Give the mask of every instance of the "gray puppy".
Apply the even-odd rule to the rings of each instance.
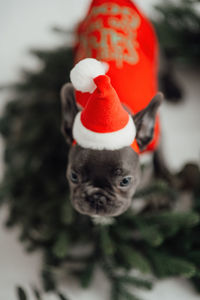
[[[71,199],[72,204],[77,211],[83,214],[94,216],[116,216],[122,214],[130,205],[137,186],[140,179],[140,171],[139,156],[130,146],[117,150],[94,150],[83,148],[77,144],[73,143],[72,129],[75,117],[79,110],[80,110],[76,103],[74,89],[71,83],[66,83],[61,90],[62,110],[62,131],[65,137],[66,141],[70,146],[69,156],[67,170],[67,177],[70,185]],[[140,150],[144,150],[151,141],[153,137],[156,113],[162,101],[163,95],[159,92],[151,101],[147,107],[132,117],[133,117],[136,128],[136,139]],[[163,169],[158,150],[154,156],[155,165],[157,165],[157,169]]]

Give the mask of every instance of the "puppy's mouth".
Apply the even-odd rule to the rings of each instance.
[[[74,207],[79,213],[91,216],[115,216],[119,215],[124,209],[126,207],[123,205],[123,201],[117,200],[115,196],[111,197],[104,193],[94,193],[90,195],[88,195],[88,194],[81,198],[73,199],[72,203]]]
[[[106,209],[104,206],[103,208],[98,206],[98,205],[94,208],[94,212],[91,212],[90,215],[95,216],[101,215],[100,216],[107,214],[106,213]]]

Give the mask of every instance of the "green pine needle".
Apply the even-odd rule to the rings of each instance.
[[[189,278],[195,275],[196,273],[196,269],[195,265],[181,258],[168,255],[169,254],[164,254],[157,251],[155,251],[151,253],[151,255],[152,263],[154,267],[155,273],[157,276],[162,278],[168,276],[173,276],[180,275]]]
[[[128,268],[135,268],[139,270],[144,273],[150,273],[151,271],[151,266],[148,260],[142,253],[127,245],[121,245],[119,249],[119,253],[121,257],[122,261],[123,259]]]
[[[68,300],[68,299],[64,294],[59,292],[58,294],[57,292],[58,298],[58,300]]]
[[[17,288],[16,286],[16,291],[18,299],[21,300],[28,300],[27,295],[24,289],[23,288],[18,286]]]
[[[99,228],[100,232],[100,246],[104,254],[104,255],[109,256],[114,254],[115,250],[116,250],[110,235],[109,232],[109,231],[108,227],[102,226]]]
[[[69,238],[65,232],[61,232],[58,237],[53,247],[53,254],[57,257],[62,259],[62,258],[66,257],[66,256],[68,252],[68,248],[70,243]]]
[[[95,263],[94,261],[90,261],[86,266],[85,270],[81,272],[81,276],[80,278],[82,287],[84,288],[88,288],[91,283],[91,282],[93,278],[95,267]]]
[[[118,276],[117,278],[119,281],[120,282],[125,284],[132,285],[136,287],[144,289],[151,290],[153,286],[152,283],[153,282],[136,277],[128,275],[123,275],[125,276]]]

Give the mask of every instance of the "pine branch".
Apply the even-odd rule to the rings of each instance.
[[[162,277],[170,276],[181,275],[187,278],[189,278],[195,275],[196,271],[195,265],[190,262],[185,260],[178,257],[171,256],[168,254],[161,253],[158,251],[152,250],[154,251],[148,251],[148,254],[151,258],[155,273],[159,278],[164,278]]]
[[[129,285],[132,285],[136,287],[144,289],[151,290],[153,286],[152,283],[153,282],[136,277],[128,275],[121,275],[123,276],[118,276],[118,279],[121,283]]]

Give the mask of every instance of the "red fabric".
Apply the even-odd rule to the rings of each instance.
[[[136,153],[139,153],[140,152],[139,147],[135,138],[134,141],[131,146]]]
[[[129,116],[127,112],[122,106],[117,94],[113,87],[111,86],[109,77],[105,75],[101,75],[93,79],[97,87],[96,89],[90,97],[84,109],[81,114],[81,120],[83,125],[88,129],[95,132],[103,133],[107,133],[119,130],[126,126],[129,120]]]
[[[111,79],[111,83],[118,95],[121,102],[127,106],[134,114],[146,107],[157,92],[157,55],[158,49],[156,37],[152,25],[142,13],[138,9],[132,1],[128,0],[93,0],[85,19],[79,25],[77,32],[77,43],[75,49],[75,62],[87,57],[92,57],[100,60],[105,61],[110,65],[107,74]],[[154,150],[158,144],[160,128],[159,123],[159,118],[157,117],[153,140],[148,146],[146,150]],[[76,92],[77,102],[84,108],[88,100],[89,93]]]

